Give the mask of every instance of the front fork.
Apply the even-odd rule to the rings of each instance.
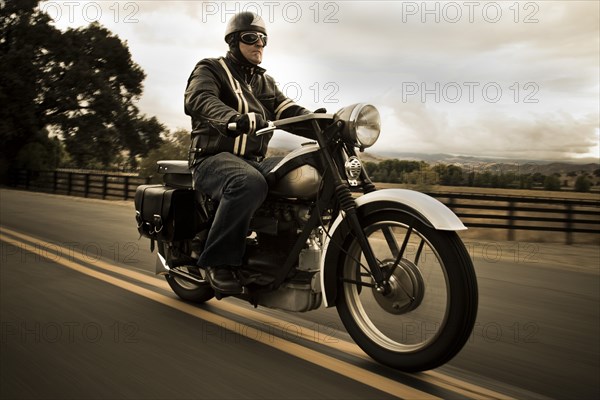
[[[386,293],[388,285],[387,278],[383,272],[370,244],[360,224],[356,210],[356,204],[347,185],[343,183],[340,185],[336,185],[336,192],[342,212],[344,212],[344,220],[348,223],[350,228],[359,244],[367,262],[368,267],[375,282],[375,287],[378,292]]]
[[[340,205],[340,209],[344,214],[344,220],[348,223],[350,228],[357,240],[365,257],[371,274],[375,282],[375,287],[378,292],[385,293],[389,287],[386,277],[361,226],[357,213],[356,204],[346,181],[342,178],[339,168],[337,167],[333,158],[329,152],[325,151],[321,153],[327,168],[331,171],[335,188],[335,192]],[[320,128],[317,122],[313,119],[312,123],[316,134],[317,141],[320,147],[324,150],[328,145],[324,132]],[[343,123],[338,121],[326,129],[340,129]]]

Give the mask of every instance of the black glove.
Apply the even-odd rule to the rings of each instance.
[[[326,108],[319,108],[312,113],[327,113],[327,112]]]
[[[236,124],[235,130],[227,129],[228,136],[232,137],[236,137],[244,134],[253,135],[256,131],[268,126],[268,122],[263,118],[261,114],[251,112],[249,113],[235,116],[231,118],[228,124],[232,122]]]

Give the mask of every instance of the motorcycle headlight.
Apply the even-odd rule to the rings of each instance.
[[[380,134],[381,124],[380,115],[377,109],[373,106],[369,104],[356,104],[344,108],[336,113],[337,118],[345,122],[342,134],[345,140],[349,141],[362,149],[372,146],[377,140]]]

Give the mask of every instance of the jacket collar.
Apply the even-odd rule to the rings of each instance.
[[[246,60],[241,54],[237,55],[230,51],[226,54],[226,58],[240,74],[243,76],[246,83],[250,83],[254,75],[263,75],[266,71],[265,69],[257,65],[251,63]]]

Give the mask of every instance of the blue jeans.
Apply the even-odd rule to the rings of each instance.
[[[224,152],[208,157],[193,169],[193,178],[195,190],[206,194],[218,204],[214,220],[209,232],[203,251],[197,264],[202,267],[227,265],[232,266],[241,266],[245,249],[245,243],[249,228],[251,218],[266,198],[268,191],[268,187],[265,176],[281,159],[280,157],[268,158],[260,162],[243,159],[232,154]]]

